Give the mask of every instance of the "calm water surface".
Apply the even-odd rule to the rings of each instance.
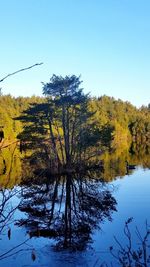
[[[58,251],[60,252],[54,250],[52,245],[58,241],[52,238],[51,239],[42,237],[33,237],[29,239],[29,233],[32,229],[32,227],[23,227],[25,226],[17,227],[16,222],[20,219],[29,218],[29,214],[23,212],[17,209],[12,215],[10,212],[21,200],[20,193],[21,188],[17,187],[11,191],[6,189],[1,192],[1,201],[5,199],[4,217],[7,213],[8,219],[5,224],[1,223],[0,234],[0,255],[4,257],[0,262],[0,266],[14,267],[41,266],[45,267],[52,266],[61,266],[66,267],[85,266],[89,267],[100,266],[100,263],[105,261],[109,263],[111,259],[109,252],[109,247],[112,245],[117,248],[117,245],[114,240],[115,235],[122,244],[126,243],[123,232],[124,224],[129,217],[133,217],[133,221],[131,225],[131,230],[133,234],[133,241],[136,247],[137,237],[135,233],[135,227],[137,226],[140,232],[144,233],[146,220],[150,221],[150,169],[143,169],[142,166],[138,166],[130,174],[123,177],[116,177],[114,181],[110,182],[106,185],[104,185],[104,189],[109,190],[112,196],[116,201],[116,211],[112,210],[111,212],[111,221],[106,217],[99,223],[97,220],[97,224],[100,228],[93,226],[92,235],[92,242],[82,251],[76,251],[70,252],[66,250]],[[102,185],[97,182],[96,187],[97,192],[101,191]],[[14,190],[19,191],[13,197]],[[28,241],[25,244],[19,245],[26,240]],[[1,208],[1,215],[2,213],[2,205]]]

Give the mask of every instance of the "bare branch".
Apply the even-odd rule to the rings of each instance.
[[[44,63],[37,63],[35,64],[25,68],[23,68],[14,72],[7,75],[0,80],[0,82],[2,82],[9,77],[14,75],[20,72],[28,70],[34,67],[42,65]]]

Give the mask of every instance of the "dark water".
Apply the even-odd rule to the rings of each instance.
[[[38,176],[38,182],[28,182],[19,186],[22,177],[27,171],[27,166],[22,176],[22,170],[20,156],[18,150],[12,151],[14,149],[3,152],[1,155],[1,167],[0,182],[1,186],[0,199],[0,266],[19,266],[68,266],[85,266],[89,267],[100,266],[104,261],[108,263],[114,261],[114,266],[118,266],[114,258],[110,257],[109,247],[112,246],[117,250],[118,246],[114,239],[114,235],[124,246],[127,241],[123,232],[125,221],[132,216],[133,220],[130,226],[133,244],[136,247],[139,241],[135,232],[136,225],[142,236],[145,230],[145,222],[150,220],[150,180],[149,155],[136,156],[126,155],[126,158],[136,165],[135,169],[131,170],[127,170],[125,160],[121,155],[104,156],[104,170],[92,171],[85,173],[47,179],[43,176]]]

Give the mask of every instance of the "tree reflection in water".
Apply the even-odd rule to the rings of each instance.
[[[93,178],[92,173],[88,172],[86,175],[74,174],[75,175],[69,174],[65,176],[57,177],[49,179],[43,178],[37,181],[33,184],[29,186],[30,182],[23,187],[22,194],[23,200],[19,208],[22,212],[26,212],[28,216],[27,219],[21,219],[18,223],[21,227],[22,225],[26,226],[31,237],[47,237],[55,239],[55,249],[62,249],[81,250],[85,249],[92,239],[91,236],[93,230],[100,227],[100,223],[107,219],[111,220],[111,215],[113,211],[116,211],[116,201],[112,195],[106,184],[97,178]]]

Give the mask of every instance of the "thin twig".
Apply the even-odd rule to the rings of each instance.
[[[25,68],[20,69],[14,72],[7,75],[0,80],[0,82],[2,82],[9,77],[14,75],[20,72],[28,70],[34,67],[42,65],[44,63],[37,63],[35,64]]]

